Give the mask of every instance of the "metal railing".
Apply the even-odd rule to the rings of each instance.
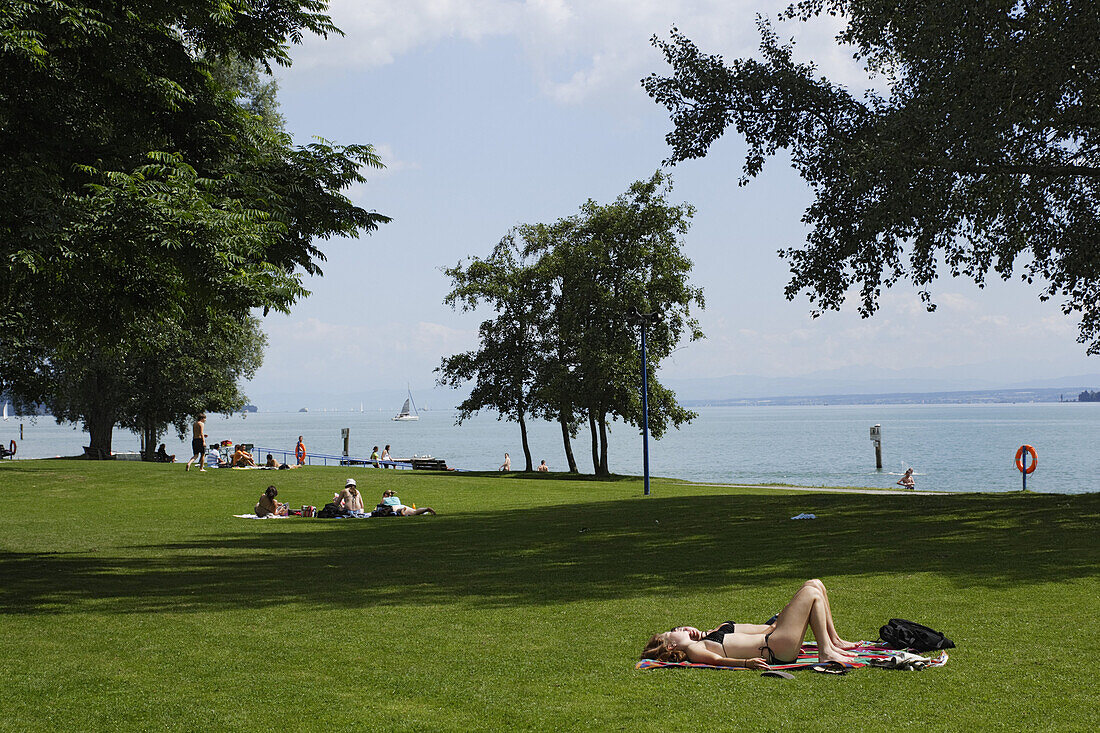
[[[412,461],[378,460],[349,456],[345,456],[306,452],[305,465],[337,465],[383,467],[391,467],[397,469],[413,469]],[[262,466],[261,456],[266,459],[266,455],[270,453],[274,457],[282,456],[280,463],[295,465],[297,461],[294,451],[257,446],[253,450],[254,459]]]

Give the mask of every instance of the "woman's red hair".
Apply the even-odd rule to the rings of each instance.
[[[666,646],[660,634],[654,634],[647,643],[640,658],[644,660],[650,659],[662,662],[677,663],[684,661],[687,656],[685,651],[681,650],[669,650]]]

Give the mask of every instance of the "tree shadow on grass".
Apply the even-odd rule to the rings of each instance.
[[[574,601],[641,597],[660,592],[780,583],[816,576],[932,573],[962,585],[1008,586],[1094,578],[1100,570],[1100,496],[986,495],[911,497],[806,494],[710,496],[638,499],[410,519],[241,521],[231,533],[204,536],[184,542],[120,548],[116,555],[0,552],[0,613],[135,612],[250,608],[285,603],[307,603],[336,608],[451,603],[486,607],[555,604]],[[790,517],[806,510],[818,514],[815,521],[790,521]]]

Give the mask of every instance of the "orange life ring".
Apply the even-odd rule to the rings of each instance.
[[[1037,466],[1037,454],[1035,449],[1031,446],[1025,444],[1019,448],[1015,456],[1015,465],[1020,472],[1025,472],[1024,466],[1022,460],[1025,449],[1030,455],[1031,459],[1031,463],[1027,466],[1026,473],[1030,474],[1034,472]]]
[[[17,443],[13,438],[10,442],[9,447],[10,451],[9,455],[14,456],[17,451]]]
[[[299,464],[304,463],[306,456],[306,451],[305,447],[303,443],[299,442],[296,446],[295,452],[296,458]]]

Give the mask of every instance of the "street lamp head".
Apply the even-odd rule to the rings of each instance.
[[[660,319],[661,314],[657,311],[646,313],[642,313],[637,307],[633,307],[627,314],[628,321],[633,325],[646,325],[654,323]]]

